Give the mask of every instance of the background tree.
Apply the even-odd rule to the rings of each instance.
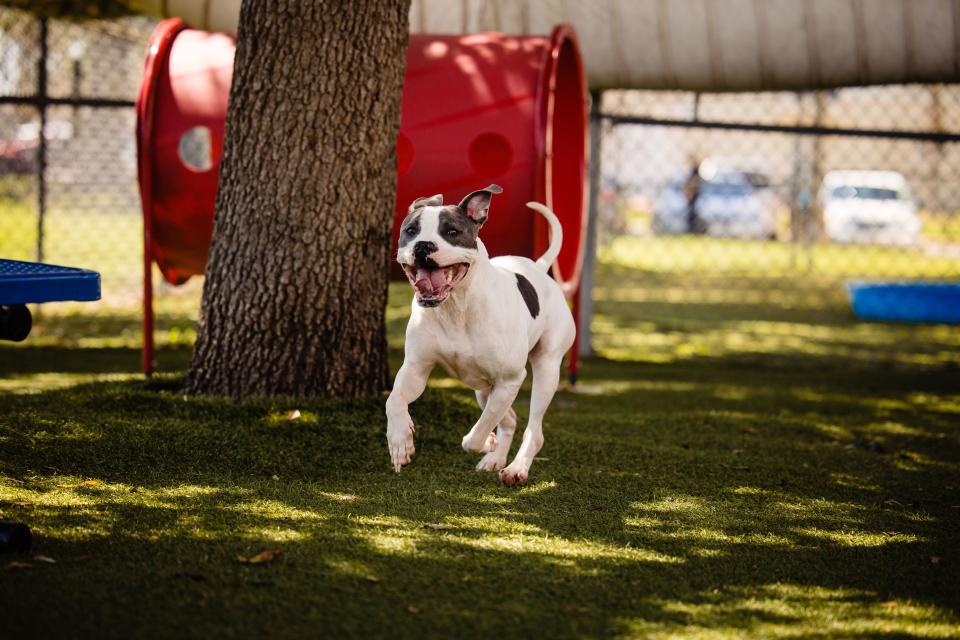
[[[244,0],[241,10],[213,234],[195,346],[186,385],[189,392],[234,396],[257,395],[364,395],[383,389],[387,373],[384,315],[396,175],[394,149],[398,129],[408,27],[409,0],[341,0],[327,3],[289,0]]]

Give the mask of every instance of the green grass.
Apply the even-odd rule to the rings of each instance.
[[[886,280],[937,279],[960,280],[960,257],[929,256],[913,250],[815,245],[809,252],[782,243],[729,241],[687,237],[648,239],[621,236],[601,252],[602,265],[594,295],[599,312],[594,321],[595,343],[598,352],[610,358],[664,362],[707,357],[763,358],[769,362],[787,356],[796,361],[810,360],[813,356],[844,359],[856,365],[891,364],[960,365],[960,334],[955,327],[928,325],[897,325],[855,322],[843,283],[848,279]]]
[[[920,210],[919,214],[923,227],[923,237],[928,240],[935,241],[944,241],[952,243],[956,243],[960,242],[960,212],[956,211],[947,212],[943,211]]]
[[[115,308],[60,317],[47,307],[37,340],[0,349],[0,519],[28,522],[39,540],[32,554],[0,557],[0,597],[4,637],[451,636],[484,637],[956,637],[960,632],[960,344],[956,329],[860,324],[849,315],[836,268],[811,278],[786,268],[757,271],[749,256],[770,264],[789,259],[774,243],[706,243],[700,238],[661,242],[625,237],[604,250],[597,291],[596,345],[602,356],[585,362],[579,392],[559,392],[545,423],[546,443],[527,487],[511,490],[472,470],[477,458],[460,451],[459,441],[478,413],[471,393],[439,374],[413,409],[419,453],[401,475],[391,472],[384,439],[383,397],[346,401],[253,400],[239,403],[183,396],[178,389],[192,337],[180,330],[190,317],[162,314],[164,336],[176,328],[181,338],[160,352],[162,375],[150,383],[138,378],[137,315]],[[398,366],[409,292],[394,285],[388,310],[392,365]],[[716,265],[709,271],[666,256],[703,255],[708,247]],[[283,555],[262,565],[238,561],[278,547]],[[526,415],[526,389],[517,408]]]

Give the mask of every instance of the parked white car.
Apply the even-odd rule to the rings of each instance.
[[[662,190],[654,205],[653,230],[656,234],[680,234],[698,231],[711,236],[753,239],[775,238],[777,200],[766,184],[765,176],[738,171],[717,172],[701,183],[694,211],[702,229],[690,230],[688,201],[684,191],[685,176],[677,176]]]
[[[916,243],[922,227],[904,175],[894,171],[831,171],[824,176],[819,196],[826,234],[832,241],[841,243],[884,244],[908,245]]]

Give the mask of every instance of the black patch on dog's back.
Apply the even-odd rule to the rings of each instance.
[[[534,287],[526,277],[517,272],[517,285],[521,295],[532,317],[535,318],[539,315],[540,308],[538,295]]]
[[[444,241],[454,246],[471,249],[477,249],[476,241],[479,225],[472,220],[458,206],[447,206],[440,210],[438,225],[438,233]]]

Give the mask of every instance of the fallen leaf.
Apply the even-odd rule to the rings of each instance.
[[[579,606],[568,605],[563,607],[563,610],[568,613],[579,613],[581,614],[590,612],[588,608]]]
[[[237,556],[237,560],[244,563],[253,564],[261,564],[271,562],[282,554],[282,549],[278,548],[264,550],[251,557]]]
[[[745,450],[741,448],[734,448],[736,449],[732,449],[731,453],[734,455],[739,455],[744,454]]]
[[[380,583],[381,579],[378,577],[374,575],[368,575],[364,578],[369,582],[374,583]]]
[[[295,409],[289,412],[286,417],[286,420],[291,421],[298,420],[301,416],[301,412]]]
[[[899,534],[895,531],[885,531],[884,534],[885,535],[889,537],[893,537]]]
[[[100,480],[96,479],[91,479],[83,482],[83,485],[88,486],[98,486],[103,484],[104,483]]]
[[[456,528],[452,525],[439,523],[427,523],[422,526],[437,531],[449,530]]]
[[[415,605],[411,604],[406,609],[408,613],[415,614],[419,613],[419,610]]]
[[[279,477],[277,474],[273,474],[271,477],[271,479],[275,481],[279,481],[280,478]]]
[[[10,561],[6,566],[6,570],[14,570],[29,569],[33,567],[32,563],[20,561]]]
[[[354,501],[358,499],[358,496],[351,494],[345,494],[338,496],[337,500],[347,502]]]
[[[898,603],[895,601],[888,601],[880,603],[880,606],[892,608],[898,606]]]
[[[757,433],[757,429],[753,427],[748,427],[741,428],[741,431],[747,433],[755,434]]]
[[[936,566],[942,564],[942,557],[936,556],[931,556],[930,559],[931,564]]]
[[[42,562],[50,564],[56,564],[56,560],[54,558],[44,555],[40,555],[38,554],[33,557],[34,560],[38,562]]]

